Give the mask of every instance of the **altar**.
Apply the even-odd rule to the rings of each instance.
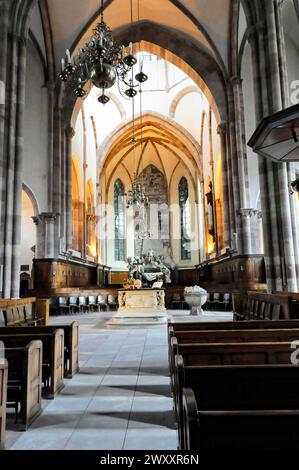
[[[165,293],[164,289],[142,288],[140,289],[134,289],[130,290],[122,289],[118,290],[118,303],[119,305],[117,313],[108,324],[159,324],[167,322],[167,314],[165,306]]]

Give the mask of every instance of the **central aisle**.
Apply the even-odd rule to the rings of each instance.
[[[176,449],[177,442],[172,399],[170,395],[170,385],[167,352],[167,342],[166,325],[142,328],[106,329],[103,324],[99,324],[100,314],[83,315],[56,319],[52,323],[68,323],[73,319],[80,320],[80,373],[76,374],[73,379],[65,381],[67,385],[53,401],[43,401],[44,412],[24,434],[8,432],[7,447],[13,450],[30,449],[71,450],[162,449]],[[9,441],[16,441],[10,447]]]
[[[53,400],[43,400],[43,413],[32,425],[27,432],[21,433],[15,430],[13,412],[8,422],[6,449],[15,450],[177,450],[177,436],[170,387],[167,342],[167,325],[152,326],[107,328],[105,323],[112,315],[95,313],[51,318],[51,324],[68,323],[74,320],[80,320],[80,372],[70,380],[65,380],[65,386],[61,393]],[[220,321],[233,319],[231,313],[210,312],[197,318],[198,321]],[[190,317],[188,312],[172,312],[174,319],[186,321],[194,321],[194,317]]]

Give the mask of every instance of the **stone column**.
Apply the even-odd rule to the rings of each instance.
[[[259,210],[252,210],[251,224],[252,242],[252,253],[255,254],[262,254],[261,240],[261,236],[262,212]]]
[[[232,234],[231,236],[230,216],[230,212],[229,185],[229,181],[227,155],[227,142],[226,138],[227,126],[226,122],[221,122],[218,127],[217,131],[220,138],[221,145],[222,165],[222,179],[223,197],[224,219],[224,246],[231,246]]]
[[[24,146],[23,129],[23,124],[25,105],[25,81],[24,77],[26,76],[26,42],[25,38],[20,38],[18,48],[18,59],[19,64],[17,82],[16,124],[16,132],[15,136],[16,142],[16,147],[14,171],[13,202],[12,238],[12,257],[11,264],[12,268],[11,275],[11,295],[13,298],[19,296],[20,281],[20,256],[21,234],[22,191],[22,170]]]
[[[252,209],[242,208],[239,210],[239,214],[241,221],[242,232],[243,250],[242,254],[252,254],[251,232],[251,223]]]
[[[44,247],[45,245],[44,240],[43,225],[39,222],[41,222],[39,216],[33,216],[32,219],[36,227],[36,237],[35,258],[37,259],[41,259],[45,257],[45,252]]]
[[[33,218],[33,220],[37,227],[37,239],[36,258],[40,259],[45,258],[55,258],[55,243],[54,245],[55,222],[58,216],[58,214],[50,212],[44,212]]]
[[[72,139],[75,135],[75,131],[71,126],[67,127],[65,132],[66,142],[65,148],[66,162],[66,247],[69,251],[72,247],[72,188]]]
[[[236,159],[235,164],[237,170],[238,184],[238,201],[240,210],[246,209],[248,206],[249,196],[248,173],[247,162],[246,139],[243,96],[242,85],[242,80],[238,77],[232,77],[231,79],[234,101],[234,120],[235,124],[234,126],[236,147],[235,158]],[[241,215],[239,227],[238,229],[241,248],[240,252],[246,254],[251,254],[251,241],[250,224],[247,215],[244,217],[244,213],[237,210],[237,214]]]
[[[1,0],[0,3],[0,178],[1,188],[4,188],[5,182],[4,178],[5,164],[4,160],[5,156],[4,147],[5,115],[6,87],[7,65],[7,40],[9,20],[9,3],[3,0]],[[0,196],[0,240],[4,240],[3,232],[4,222],[2,218],[4,211],[4,198]],[[0,259],[2,259],[3,253],[3,243],[0,244]],[[2,290],[2,286],[0,286],[0,290]]]

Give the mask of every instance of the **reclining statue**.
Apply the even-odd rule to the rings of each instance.
[[[159,280],[163,280],[166,284],[171,283],[171,270],[168,266],[164,259],[165,259],[163,255],[155,256],[152,249],[146,254],[142,255],[141,259],[137,258],[128,257],[127,260],[129,272],[129,276],[138,279],[144,280],[148,282],[154,282]]]

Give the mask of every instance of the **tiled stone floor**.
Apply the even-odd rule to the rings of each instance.
[[[70,322],[75,319],[80,321],[80,372],[70,380],[66,380],[66,385],[60,394],[53,400],[43,401],[43,413],[24,434],[16,431],[12,416],[8,418],[6,448],[13,450],[139,450],[175,450],[177,445],[176,428],[170,391],[170,385],[167,355],[167,338],[166,325],[155,326],[123,327],[109,329],[104,326],[108,314],[90,314],[51,318],[51,322],[56,324]],[[222,320],[231,319],[231,314],[215,313],[202,315],[200,321]],[[190,321],[195,319],[186,315],[187,312],[169,311],[174,319]]]

